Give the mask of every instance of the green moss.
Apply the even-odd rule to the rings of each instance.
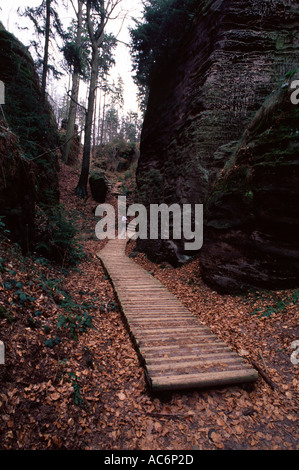
[[[164,187],[164,181],[162,176],[159,170],[155,169],[151,169],[147,174],[145,174],[138,178],[138,182],[137,199],[139,203],[146,205],[152,203],[159,203],[163,197]]]
[[[32,58],[28,51],[13,35],[2,29],[0,32],[0,57],[1,61],[0,78],[5,84],[6,90],[6,101],[4,106],[3,106],[6,118],[12,130],[20,138],[20,145],[28,158],[34,158],[41,154],[47,148],[55,148],[58,142],[58,132],[53,113],[48,103],[42,103],[41,89],[37,72]]]

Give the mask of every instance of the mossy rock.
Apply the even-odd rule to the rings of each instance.
[[[245,132],[233,156],[221,173],[208,200],[205,211],[205,237],[200,257],[201,269],[204,280],[215,289],[223,293],[231,293],[251,287],[260,287],[274,289],[298,287],[299,283],[298,261],[299,257],[299,207],[297,203],[299,196],[299,139],[298,108],[291,103],[291,81],[299,78],[299,70],[291,79],[286,80],[281,87],[267,99]]]
[[[102,173],[93,172],[90,176],[89,181],[92,196],[95,201],[99,203],[104,203],[106,199],[106,196],[108,191],[108,187],[106,179],[104,174]]]
[[[127,171],[130,167],[130,160],[126,158],[121,158],[118,163],[117,166],[117,172],[122,172]]]
[[[0,79],[5,85],[5,102],[3,109],[10,128],[18,137],[20,146],[28,159],[35,159],[36,169],[36,184],[39,200],[46,204],[52,203],[53,197],[58,204],[59,199],[58,180],[57,176],[59,169],[58,156],[55,150],[59,144],[59,138],[58,129],[53,111],[48,101],[43,99],[39,78],[34,62],[27,48],[16,38],[3,28],[0,28]],[[50,192],[51,202],[47,198],[47,188]]]

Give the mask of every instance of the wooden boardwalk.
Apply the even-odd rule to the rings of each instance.
[[[153,276],[125,255],[126,240],[116,239],[108,242],[103,250],[97,254],[101,261],[113,284],[132,338],[139,353],[149,387],[154,391],[178,390],[228,385],[255,381],[258,377],[257,372],[223,342],[218,339],[206,326],[201,323],[199,317],[193,314]]]

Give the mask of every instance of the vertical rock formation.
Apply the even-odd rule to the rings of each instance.
[[[37,167],[36,184],[40,199],[45,203],[58,202],[59,197],[57,173],[59,169],[58,164],[58,158],[55,150],[59,142],[58,137],[58,129],[52,109],[47,100],[43,100],[39,78],[32,58],[26,47],[16,38],[2,27],[0,22],[0,79],[5,83],[5,105],[3,105],[4,114],[10,128],[19,138],[19,143],[25,155],[29,160],[34,159]]]
[[[279,90],[268,98],[244,134],[231,160],[225,167],[215,185],[206,205],[205,235],[200,257],[201,272],[204,280],[213,288],[222,293],[238,292],[253,286],[268,288],[283,288],[299,286],[299,106],[292,103],[291,98],[293,91],[290,84],[299,79],[299,71],[281,86]]]
[[[25,158],[22,150],[19,144],[19,138],[9,130],[6,123],[0,120],[0,218],[4,217],[5,229],[9,229],[11,238],[20,244],[24,252],[30,250],[32,246],[35,218],[35,202],[36,196],[35,189],[35,167],[29,160]]]
[[[5,30],[0,22],[0,79],[5,85],[5,103],[1,108],[0,169],[0,216],[4,216],[11,238],[20,244],[24,251],[31,250],[34,244],[35,209],[37,204],[43,210],[48,207],[53,207],[59,203],[58,175],[58,157],[55,150],[58,144],[58,131],[52,110],[47,101],[43,101],[39,79],[33,60],[27,49],[11,34]]]
[[[141,139],[141,152],[137,173],[139,201],[147,205],[154,203],[200,203],[205,204],[219,173],[229,159],[243,133],[266,98],[279,84],[286,73],[295,68],[298,62],[298,2],[283,0],[215,0],[199,2],[198,12],[189,35],[185,38],[174,60],[152,83]],[[184,243],[176,241],[170,243],[162,240],[138,240],[139,248],[156,260],[168,259],[174,263],[185,260]]]

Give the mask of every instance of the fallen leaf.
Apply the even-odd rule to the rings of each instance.
[[[222,442],[222,438],[220,434],[215,432],[212,432],[210,438],[211,436],[211,440],[215,443],[220,443]]]
[[[56,392],[52,394],[51,393],[50,397],[52,401],[56,401],[60,398],[60,394],[57,392]]]
[[[155,430],[158,432],[160,432],[162,430],[162,426],[159,422],[155,422],[154,425]]]
[[[126,395],[122,392],[121,392],[117,394],[117,397],[120,398],[118,399],[122,401],[126,399]]]
[[[234,429],[235,429],[235,432],[239,435],[244,433],[244,427],[241,425],[236,425]]]

